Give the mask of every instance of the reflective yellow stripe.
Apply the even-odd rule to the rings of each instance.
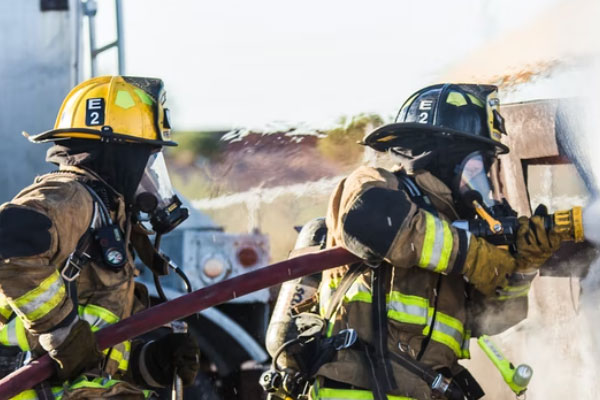
[[[350,287],[344,297],[344,301],[347,302],[359,301],[361,302],[372,303],[372,298],[370,288],[365,284],[362,277],[358,277],[354,283]]]
[[[126,341],[121,343],[120,343],[113,347],[109,349],[105,349],[102,354],[110,354],[109,358],[117,362],[120,370],[126,371],[128,368],[128,362],[131,349],[131,341]]]
[[[423,334],[428,336],[434,311],[434,308],[429,306],[429,302],[427,298],[411,295],[407,295],[397,291],[394,291],[387,296],[387,316],[392,320],[402,323],[417,325],[424,325]],[[469,358],[470,354],[468,351],[468,340],[465,341],[463,324],[457,319],[438,311],[436,314],[436,320],[433,328],[432,339],[449,347],[460,358]],[[367,303],[372,303],[372,297],[370,293],[358,292],[348,301],[359,301]],[[328,336],[331,335],[333,324],[328,327]],[[466,343],[466,350],[463,348]]]
[[[372,303],[372,297],[370,293],[362,292],[358,292],[350,297],[345,297],[344,301],[348,303],[349,302],[359,302]]]
[[[439,262],[435,270],[435,272],[443,273],[447,270],[452,249],[453,245],[453,238],[452,233],[449,228],[447,221],[442,221],[443,229],[443,245],[441,253]]]
[[[26,331],[23,322],[20,317],[16,317],[3,327],[0,331],[0,344],[7,346],[18,346],[21,350],[25,351],[29,351],[30,349],[26,334]]]
[[[93,332],[95,332],[109,325],[111,325],[119,321],[119,317],[110,311],[102,307],[91,304],[86,305],[78,307],[78,313],[81,318],[89,323],[91,327]]]
[[[84,376],[80,376],[73,384],[68,387],[71,390],[88,388],[95,389],[109,389],[118,384],[124,382],[122,381],[109,379],[101,377],[94,378],[90,380]],[[35,391],[31,389],[19,393],[17,396],[11,398],[10,400],[37,400],[39,399]],[[64,390],[63,387],[52,387],[51,389],[55,400],[61,400],[64,394]],[[145,398],[149,398],[154,392],[150,390],[140,390],[140,394],[142,392]]]
[[[435,239],[435,221],[433,215],[427,212],[424,212],[426,217],[426,225],[425,236],[424,241],[420,259],[418,265],[422,268],[426,268],[429,266],[429,262],[431,258],[432,253]]]
[[[433,215],[425,211],[426,223],[425,235],[421,255],[417,266],[439,273],[443,273],[447,270],[453,244],[453,238],[452,233],[447,222],[433,216]]]
[[[8,325],[5,325],[0,331],[0,344],[4,345],[5,346],[10,346],[11,344],[9,343],[8,334]]]
[[[387,297],[388,317],[399,322],[422,325],[427,324],[428,311],[429,303],[427,299],[422,297],[402,294],[401,292],[394,291],[389,295]]]
[[[121,382],[121,381],[103,378],[99,377],[89,380],[85,377],[81,377],[70,386],[70,389],[91,388],[99,388],[108,389]],[[153,393],[151,390],[142,390],[143,393],[146,399]]]
[[[438,311],[435,320],[431,337],[434,340],[447,346],[453,350],[457,357],[462,358],[462,347],[465,334],[463,324],[458,320],[448,315]],[[431,308],[427,326],[423,330],[423,335],[428,335],[430,331],[431,321],[433,314],[433,308]]]
[[[423,335],[429,334],[434,308],[430,307],[428,298],[412,295],[407,295],[397,291],[392,291],[386,298],[388,319],[403,323],[423,326]],[[433,327],[432,340],[448,346],[455,353],[458,358],[470,358],[468,337],[465,337],[464,327],[460,320],[438,311]],[[368,288],[362,281],[362,277],[359,277],[349,290],[344,299],[345,303],[357,302],[372,303],[372,296]],[[440,250],[441,256],[439,263],[444,263],[447,267],[452,245],[452,234],[446,222],[440,220],[440,228],[438,232],[443,233],[443,246]],[[332,293],[326,290],[329,294],[322,297],[321,312],[323,316],[326,303],[324,297],[328,300]],[[327,327],[327,337],[331,336],[334,325],[332,320]],[[435,222],[431,216],[434,227]]]
[[[466,330],[463,340],[461,348],[461,358],[466,359],[470,359],[470,346],[471,332],[470,330]]]
[[[29,321],[35,321],[47,314],[57,306],[65,298],[65,287],[58,271],[55,271],[41,283],[39,286],[11,302],[14,310]]]
[[[19,348],[24,351],[29,351],[30,349],[29,344],[27,338],[26,331],[23,322],[21,318],[16,317],[14,320],[15,322],[15,330],[16,338]]]
[[[6,321],[9,319],[13,312],[13,311],[9,304],[8,304],[7,300],[4,296],[0,295],[0,316]]]
[[[10,400],[37,400],[39,399],[35,390],[31,389],[19,393],[17,396],[11,398]],[[63,388],[61,387],[52,387],[51,390],[56,400],[60,400],[62,398],[63,392]]]
[[[507,286],[498,291],[498,295],[497,299],[502,300],[514,299],[515,298],[527,296],[530,289],[530,283],[519,286]]]
[[[315,399],[330,400],[373,400],[374,398],[373,393],[369,391],[361,390],[342,389],[320,388],[316,393]],[[390,400],[415,400],[409,397],[388,395],[386,397]]]
[[[96,332],[105,327],[116,323],[120,320],[119,317],[110,311],[102,307],[91,304],[78,307],[78,313],[81,319],[85,320],[90,324],[92,332]],[[111,348],[103,350],[103,354],[107,355],[108,354],[110,358],[118,363],[118,369],[126,371],[128,368],[128,364],[131,348],[131,341],[125,341]]]

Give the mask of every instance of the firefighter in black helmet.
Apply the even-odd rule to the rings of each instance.
[[[419,90],[404,103],[394,123],[380,127],[366,136],[362,143],[377,151],[390,153],[398,167],[394,169],[360,167],[339,183],[331,196],[327,215],[328,247],[340,245],[365,260],[363,266],[347,266],[324,272],[319,291],[319,309],[329,324],[325,334],[331,337],[350,327],[358,333],[356,344],[336,352],[332,360],[320,366],[311,395],[312,399],[397,399],[480,398],[484,394],[473,378],[457,361],[468,357],[471,336],[499,333],[526,316],[528,289],[540,266],[566,240],[584,240],[580,208],[558,213],[552,217],[542,215],[519,219],[514,234],[514,246],[510,249],[497,246],[485,239],[453,225],[455,220],[472,220],[484,223],[493,233],[506,234],[495,222],[516,215],[499,193],[494,163],[498,154],[506,153],[509,149],[499,141],[506,131],[499,109],[496,86],[470,84],[439,84]],[[503,311],[498,319],[483,311]],[[343,296],[335,295],[338,287],[346,290]],[[351,281],[345,283],[345,276],[352,276]]]

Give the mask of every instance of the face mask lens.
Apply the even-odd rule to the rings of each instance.
[[[143,193],[149,193],[157,197],[159,207],[163,206],[170,201],[174,194],[171,184],[162,152],[158,152],[151,155],[146,166],[143,176],[136,192],[136,198]]]
[[[158,233],[165,233],[170,231],[186,219],[188,215],[188,210],[182,206],[181,202],[173,191],[162,152],[158,152],[151,155],[148,162],[135,196],[138,207],[141,212],[148,214],[153,230]]]
[[[488,170],[483,155],[479,152],[475,152],[467,156],[461,165],[460,170],[460,178],[458,186],[458,190],[461,195],[465,195],[469,192],[474,191],[478,192],[481,196],[483,201],[486,206],[491,207],[498,203],[494,200],[492,188],[488,176]]]

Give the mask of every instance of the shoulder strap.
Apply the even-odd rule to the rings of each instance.
[[[428,195],[421,190],[412,178],[401,171],[394,173],[399,182],[399,189],[404,190],[409,196],[414,203],[420,208],[424,209],[432,214],[437,216],[438,212],[433,205]]]
[[[88,228],[78,241],[76,247],[67,259],[63,268],[61,271],[61,275],[67,286],[67,293],[76,308],[78,301],[76,281],[82,269],[91,259],[89,252],[94,240],[93,235],[94,229],[99,218],[101,226],[112,224],[109,212],[106,206],[93,189],[84,182],[80,180],[75,180],[79,183],[90,193],[93,203],[93,211]]]
[[[338,309],[346,293],[354,282],[361,274],[367,270],[368,266],[364,263],[360,262],[351,265],[349,269],[340,282],[329,303],[324,317],[325,317],[326,322],[329,322]]]

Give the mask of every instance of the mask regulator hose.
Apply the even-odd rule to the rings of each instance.
[[[181,278],[184,283],[187,294],[193,291],[191,283],[189,279],[182,269],[169,260],[168,264],[170,268],[174,270],[177,275]],[[156,290],[158,295],[162,302],[168,301],[163,289],[160,281],[160,277],[155,273],[153,273],[153,278]],[[162,234],[157,233],[155,239],[154,246],[156,251],[159,252],[160,248],[160,243],[162,238]]]

